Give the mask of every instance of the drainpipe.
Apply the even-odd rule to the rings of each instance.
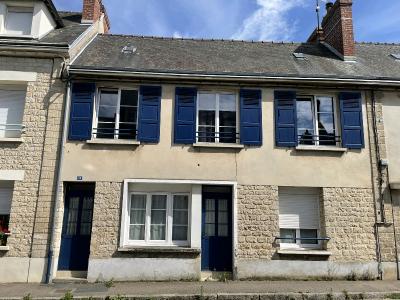
[[[378,269],[379,279],[382,280],[383,278],[383,274],[382,259],[380,243],[379,225],[385,223],[384,209],[381,188],[382,184],[381,183],[382,176],[380,166],[380,153],[378,137],[377,129],[376,108],[376,104],[375,91],[371,89],[371,106],[372,118],[373,136],[375,148],[375,153],[376,157],[375,157],[377,164],[377,169],[379,180],[378,193],[379,209],[376,201],[374,199],[375,219],[375,225],[376,243],[377,243],[376,247],[378,263]],[[375,186],[373,184],[374,188],[375,190]]]
[[[52,227],[50,239],[50,247],[48,255],[47,269],[46,276],[46,283],[51,284],[54,276],[53,272],[54,268],[54,251],[56,242],[56,238],[57,218],[59,206],[62,202],[60,198],[62,194],[62,188],[60,187],[62,183],[61,178],[64,156],[64,149],[65,143],[67,136],[68,122],[70,95],[70,80],[67,81],[66,89],[65,106],[64,110],[63,125],[62,139],[60,148],[59,163],[57,174],[55,201],[52,217]]]

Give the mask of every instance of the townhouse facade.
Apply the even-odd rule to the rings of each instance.
[[[58,270],[70,270],[92,282],[106,280],[196,280],[223,273],[236,279],[271,278],[355,278],[366,279],[398,277],[395,193],[387,175],[386,143],[389,139],[389,154],[396,156],[396,130],[383,127],[386,102],[388,123],[394,122],[395,114],[388,103],[397,101],[398,67],[394,59],[400,48],[396,45],[354,43],[351,0],[340,0],[328,4],[322,27],[311,34],[307,43],[276,43],[212,40],[179,39],[110,35],[99,35],[68,68],[71,85],[68,100],[68,132],[65,136],[61,170],[64,193],[58,216],[59,234],[57,238]]]
[[[94,7],[94,1],[84,1],[85,13],[59,12],[50,0],[38,1],[14,1],[0,1],[0,142],[0,278],[0,282],[45,282],[48,278],[52,255],[50,249],[53,224],[52,219],[55,195],[61,190],[57,188],[60,150],[64,118],[66,91],[65,68],[97,33],[105,33],[108,29],[109,23],[103,6]]]
[[[45,36],[61,41],[68,36],[63,58],[40,50],[37,58],[25,48],[17,55],[8,48],[0,52],[6,78],[0,87],[21,85],[19,78],[31,69],[38,74],[22,81],[27,88],[22,120],[6,124],[25,124],[22,136],[7,136],[2,151],[0,198],[0,232],[7,233],[5,246],[0,247],[2,281],[48,281],[68,277],[85,278],[89,281],[198,280],[219,276],[236,279],[301,278],[352,279],[396,279],[399,275],[397,236],[400,177],[397,170],[397,112],[400,45],[354,43],[351,0],[340,0],[328,4],[322,26],[314,31],[306,43],[281,43],[221,40],[180,39],[98,34],[108,31],[109,23],[101,0],[85,1],[82,14],[73,18],[56,11],[49,1],[37,2],[65,23]],[[12,89],[4,98],[15,100],[19,94]],[[31,40],[43,47],[41,37]]]

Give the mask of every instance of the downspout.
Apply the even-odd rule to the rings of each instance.
[[[54,259],[55,261],[54,253],[56,241],[57,218],[58,214],[58,210],[62,201],[59,200],[62,194],[62,188],[61,186],[62,182],[61,178],[64,156],[64,151],[65,143],[67,136],[68,117],[69,113],[70,91],[70,80],[68,80],[66,85],[65,102],[63,122],[63,127],[62,138],[60,147],[59,164],[57,172],[57,181],[55,199],[55,203],[53,208],[52,221],[52,227],[50,239],[50,247],[48,255],[47,269],[46,276],[46,283],[51,284],[54,276],[53,272],[54,268]]]
[[[377,165],[377,170],[379,178],[378,195],[379,207],[379,211],[378,209],[377,202],[378,201],[374,200],[375,217],[375,226],[374,226],[376,237],[376,241],[377,245],[376,246],[378,265],[378,269],[379,279],[383,281],[383,274],[382,259],[380,243],[379,225],[385,222],[384,214],[382,211],[384,210],[382,200],[381,185],[381,181],[382,175],[381,177],[380,162],[380,151],[379,147],[377,131],[376,108],[376,101],[375,94],[374,90],[371,90],[371,104],[372,120],[373,136],[375,148],[375,157]],[[374,178],[372,178],[374,184]],[[374,189],[375,187],[373,183]]]

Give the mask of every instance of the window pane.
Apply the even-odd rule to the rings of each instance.
[[[295,239],[296,237],[296,230],[294,229],[280,229],[280,237],[283,238],[279,241],[282,243],[296,243]]]
[[[174,210],[177,209],[182,209],[187,210],[188,208],[188,196],[186,195],[174,195],[174,205],[173,203]]]
[[[333,99],[330,97],[318,97],[317,100],[317,112],[333,112]]]
[[[311,99],[307,98],[303,99],[299,98],[301,99],[297,99],[296,105],[297,111],[297,124],[298,128],[299,144],[310,145],[314,144],[314,138],[313,140],[314,132],[314,127],[313,114],[312,103]]]
[[[79,197],[72,197],[69,199],[68,216],[66,228],[66,234],[69,235],[76,235],[77,231],[78,214],[79,206]]]
[[[111,139],[114,138],[116,117],[118,101],[118,91],[116,90],[110,91],[106,91],[102,90],[100,94],[100,99],[98,115],[98,121],[96,138],[107,138]]]
[[[146,195],[132,195],[131,198],[130,225],[131,223],[130,230],[130,240],[144,240],[145,238],[144,236],[146,212]]]
[[[33,17],[33,13],[31,8],[15,7],[9,7],[6,18],[5,27],[7,34],[24,35],[31,35],[31,30]]]
[[[173,233],[172,240],[175,241],[187,241],[188,237],[188,227],[186,226],[174,226],[173,229]]]
[[[320,145],[334,145],[336,144],[335,137],[335,133],[334,118],[333,114],[329,113],[320,113],[319,112],[318,117],[319,135]]]
[[[198,131],[198,141],[201,142],[215,142],[215,127],[199,126]]]
[[[131,198],[130,224],[129,233],[129,240],[145,240],[145,229],[146,207],[146,195],[132,195]]]
[[[219,107],[220,111],[225,111],[236,112],[236,96],[233,94],[220,94],[219,97]]]
[[[205,235],[206,237],[210,237],[215,236],[215,224],[205,224]]]
[[[165,195],[152,195],[151,211],[150,240],[165,240],[166,236],[166,216],[167,196]]]
[[[138,106],[137,108],[138,102],[138,92],[135,90],[121,90],[120,118],[119,123],[119,139],[130,139],[134,140],[137,136],[137,120],[138,114],[137,115]]]
[[[145,226],[143,225],[131,225],[130,228],[129,235],[129,239],[132,240],[144,240],[145,238]]]
[[[228,225],[223,225],[219,224],[218,227],[218,236],[221,237],[227,237],[228,235]]]
[[[317,230],[300,229],[300,235],[302,239],[304,238],[308,239],[309,238],[316,238],[318,237],[317,232]],[[311,244],[309,245],[314,245],[318,244],[318,241],[316,240],[301,240],[301,244],[305,244],[306,245]]]
[[[216,94],[204,93],[200,93],[199,96],[199,105],[198,103],[199,110],[214,111],[216,110]]]
[[[136,90],[121,90],[121,106],[137,106],[138,104],[138,91]]]
[[[187,241],[188,237],[188,209],[189,205],[188,204],[189,200],[187,195],[174,195],[173,212],[173,228],[172,239],[176,241]]]
[[[236,143],[236,112],[234,111],[220,111],[219,113],[220,131],[219,135],[221,144],[222,143]]]
[[[9,231],[8,227],[9,229],[9,215],[0,215],[0,232],[7,232]]]

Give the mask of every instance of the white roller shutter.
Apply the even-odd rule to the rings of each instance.
[[[20,131],[23,118],[24,106],[25,104],[26,90],[9,90],[0,88],[0,138],[16,138],[21,136],[21,131]]]
[[[279,188],[279,220],[280,228],[295,229],[319,229],[320,220],[319,219],[319,189],[287,188]]]

